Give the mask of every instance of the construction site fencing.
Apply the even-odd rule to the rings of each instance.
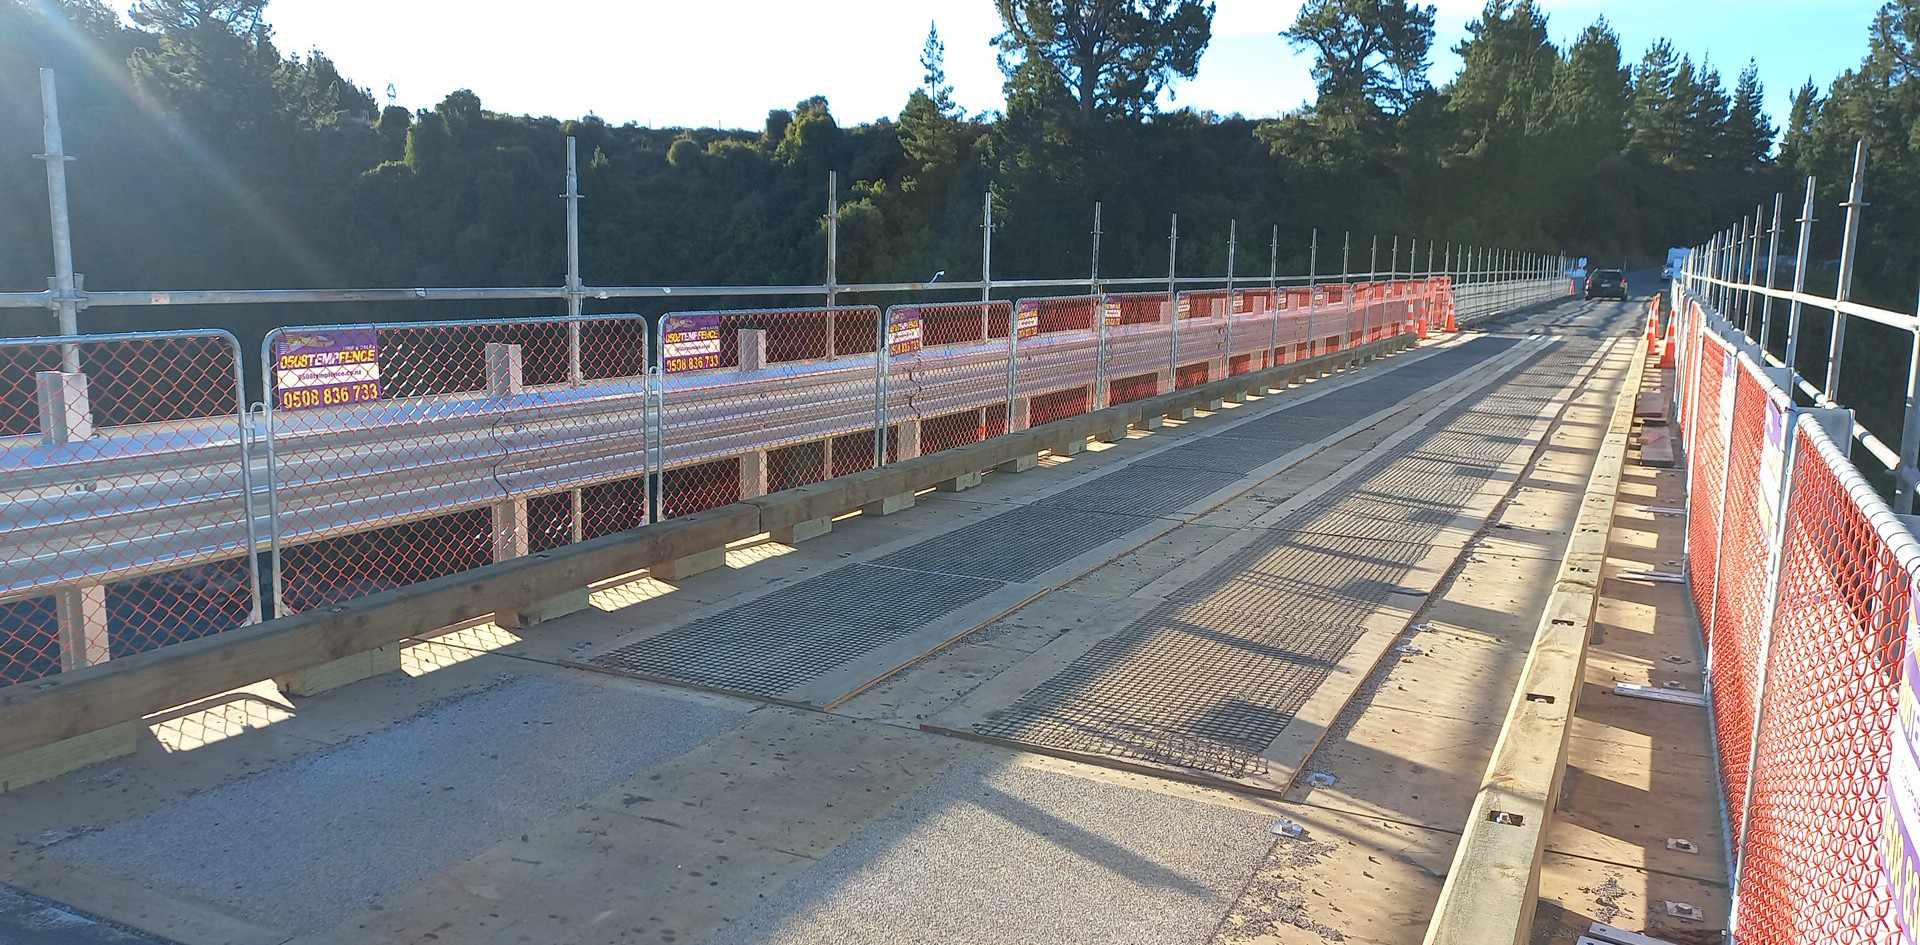
[[[1733,868],[1732,938],[1743,945],[1896,942],[1913,926],[1920,890],[1899,797],[1920,787],[1914,752],[1914,663],[1909,641],[1920,569],[1920,542],[1854,466],[1849,456],[1854,424],[1846,409],[1795,406],[1792,375],[1725,319],[1705,296],[1678,290],[1673,344],[1677,353],[1675,414],[1688,460],[1685,574],[1704,636],[1706,688]]]
[[[260,619],[255,528],[239,346],[233,335],[217,331],[0,340],[0,562],[0,685],[9,685],[242,626]]]
[[[0,570],[0,685],[20,683],[111,658],[587,540],[1237,374],[1346,349],[1365,340],[1439,328],[1455,303],[1446,278],[1419,278],[1358,288],[1337,284],[1181,292],[1101,293],[1018,300],[674,312],[653,320],[625,314],[307,326],[273,329],[262,342],[259,388],[246,384],[237,341],[218,331],[0,341],[0,523],[8,564]],[[249,388],[262,402],[244,410]]]
[[[303,611],[640,525],[648,521],[648,334],[647,321],[630,315],[317,326],[275,329],[263,340],[263,433],[275,613]]]

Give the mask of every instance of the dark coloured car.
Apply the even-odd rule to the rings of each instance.
[[[1626,276],[1622,270],[1595,270],[1588,276],[1584,293],[1584,299],[1607,298],[1614,298],[1625,301],[1628,297],[1628,288]]]

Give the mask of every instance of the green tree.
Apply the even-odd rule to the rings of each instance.
[[[1374,111],[1394,117],[1405,113],[1416,99],[1431,89],[1427,76],[1434,33],[1435,6],[1421,6],[1408,0],[1310,0],[1301,9],[1292,26],[1281,35],[1297,48],[1313,48],[1315,56],[1312,74],[1319,94],[1315,107],[1320,113],[1362,116]]]
[[[1750,60],[1739,75],[1727,119],[1727,144],[1726,159],[1745,169],[1758,169],[1770,164],[1776,130],[1764,110],[1764,89],[1759,79],[1757,62]]]
[[[1675,84],[1681,60],[1670,41],[1662,38],[1651,44],[1634,70],[1628,118],[1630,148],[1651,160],[1666,162],[1670,159],[1677,140],[1683,132],[1685,105],[1677,99]]]
[[[1806,152],[1810,144],[1823,99],[1814,81],[1810,78],[1791,95],[1788,117],[1781,133],[1779,152],[1779,164],[1804,174],[1809,172]]]
[[[1003,30],[994,40],[1000,52],[1000,65],[1008,80],[1010,100],[1017,94],[1045,101],[1058,97],[1087,123],[1098,117],[1136,117],[1156,111],[1159,95],[1174,77],[1192,78],[1210,38],[1214,3],[1201,0],[994,0]]]
[[[1467,26],[1468,35],[1454,49],[1464,62],[1460,73],[1450,87],[1448,110],[1460,129],[1459,150],[1469,156],[1515,145],[1541,115],[1540,101],[1550,92],[1558,54],[1548,37],[1546,17],[1531,0],[1488,0],[1480,18]]]

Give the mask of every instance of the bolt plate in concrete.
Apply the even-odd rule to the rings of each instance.
[[[1003,586],[1001,581],[855,564],[790,585],[777,591],[594,658],[591,662],[603,667],[707,687],[775,698],[899,638]]]

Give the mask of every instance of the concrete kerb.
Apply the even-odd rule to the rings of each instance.
[[[1262,384],[1280,386],[1322,373],[1319,369],[1351,351],[1281,366],[1085,414],[973,444],[591,540],[404,587],[0,689],[0,759],[139,720],[149,715],[270,679],[287,677],[491,614],[529,612],[555,596],[554,588],[584,588],[611,577],[696,557],[763,533],[795,539],[824,531],[836,515],[908,496],[943,481],[1093,438],[1120,438],[1129,427]],[[1369,345],[1384,354],[1414,345],[1409,334]]]

